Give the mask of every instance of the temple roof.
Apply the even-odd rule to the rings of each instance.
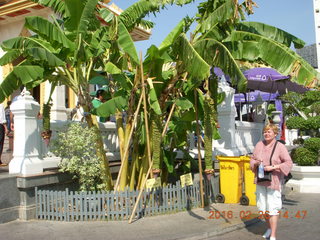
[[[27,16],[34,16],[47,8],[30,1],[26,0],[0,0],[0,26],[12,22],[23,19]],[[141,27],[137,27],[130,33],[134,41],[146,40],[150,38],[151,32],[150,30],[147,30]],[[105,4],[110,0],[103,0],[102,6],[107,8],[115,14],[118,15],[123,11],[114,4],[109,5]]]

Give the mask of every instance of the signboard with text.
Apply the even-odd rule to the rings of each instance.
[[[159,177],[157,178],[152,178],[147,180],[146,185],[146,189],[150,189],[154,188],[161,187],[161,178]]]
[[[181,187],[183,187],[193,185],[193,182],[191,173],[186,174],[180,176]]]

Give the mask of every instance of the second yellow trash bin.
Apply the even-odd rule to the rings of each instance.
[[[240,158],[241,157],[235,157],[217,156],[217,160],[219,160],[220,168],[220,191],[222,195],[223,197],[224,195],[224,202],[227,203],[238,203],[240,199],[242,186],[241,187],[242,181],[241,176],[242,166],[242,162]]]
[[[244,191],[249,200],[249,205],[256,205],[256,196],[255,194],[256,190],[256,186],[254,183],[254,174],[251,170],[250,165],[250,157],[248,156],[241,156],[240,158],[243,164],[244,176]]]

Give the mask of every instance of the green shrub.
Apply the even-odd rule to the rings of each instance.
[[[318,157],[314,152],[307,149],[307,148],[302,147],[294,149],[291,153],[292,160],[300,166],[312,166],[316,165]]]
[[[320,128],[320,116],[310,117],[306,120],[299,116],[295,116],[290,118],[286,121],[286,125],[288,129],[292,129],[309,130],[316,130]]]
[[[320,138],[309,138],[304,141],[304,147],[311,151],[316,152],[314,153],[318,153],[320,149]]]
[[[79,123],[71,123],[65,132],[60,132],[55,140],[52,141],[52,146],[50,150],[57,156],[61,158],[61,162],[59,166],[61,172],[68,172],[74,175],[75,178],[78,178],[80,186],[80,190],[87,191],[93,191],[97,190],[106,189],[102,183],[100,167],[99,161],[96,155],[96,149],[97,135],[94,130],[84,126]]]
[[[320,116],[315,116],[313,117],[309,117],[306,121],[306,123],[308,127],[307,129],[319,129],[320,127]]]
[[[288,129],[298,129],[303,130],[307,129],[306,122],[307,121],[302,118],[303,117],[297,116],[293,116],[295,117],[291,117],[286,121],[286,125]]]
[[[302,138],[296,138],[298,139],[294,139],[293,142],[294,145],[302,145],[304,143],[304,139]]]

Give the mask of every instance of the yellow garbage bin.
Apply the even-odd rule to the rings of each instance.
[[[240,157],[217,156],[217,160],[219,160],[220,168],[220,193],[222,194],[217,195],[217,201],[219,202],[232,203],[239,203],[240,197],[241,197],[242,181],[241,177],[242,177],[241,173],[242,169],[242,163]]]
[[[240,158],[243,164],[244,176],[244,186],[243,193],[248,197],[249,201],[249,205],[256,205],[256,196],[255,194],[256,190],[256,186],[254,183],[254,174],[251,170],[250,165],[250,157],[248,156],[241,156]],[[241,199],[240,202],[241,204]]]

